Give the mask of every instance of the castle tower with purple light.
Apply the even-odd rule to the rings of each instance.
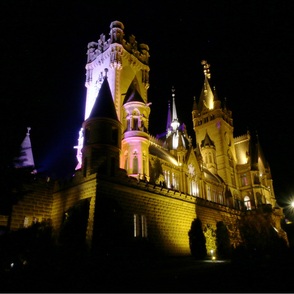
[[[86,80],[85,85],[87,89],[84,117],[85,121],[89,118],[99,93],[107,70],[107,79],[115,108],[117,117],[121,124],[123,136],[120,166],[126,169],[128,174],[141,178],[148,178],[149,174],[148,163],[149,159],[148,155],[149,139],[148,131],[150,108],[148,103],[147,92],[149,85],[149,47],[145,44],[138,44],[134,35],[130,35],[128,41],[124,39],[124,25],[118,21],[113,21],[110,26],[109,38],[102,34],[97,42],[90,42],[88,45],[86,71]],[[82,151],[85,133],[82,128],[79,135],[78,146],[76,146],[78,163],[76,169],[80,169],[83,165],[82,160]]]

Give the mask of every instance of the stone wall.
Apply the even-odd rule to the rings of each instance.
[[[72,207],[80,201],[84,199],[90,198],[90,210],[88,224],[87,236],[87,240],[92,238],[93,223],[94,211],[94,207],[96,191],[96,175],[91,175],[86,178],[82,175],[81,171],[78,171],[73,178],[67,181],[61,182],[56,182],[54,189],[53,197],[52,214],[51,212],[52,223],[54,230],[54,235],[57,236],[60,228],[64,219],[64,216],[67,210]]]
[[[25,185],[23,189],[23,194],[16,204],[13,206],[12,213],[10,228],[12,230],[16,230],[25,227],[30,226],[34,222],[42,222],[40,221],[51,219],[52,203],[53,205],[52,196],[52,184],[43,178],[37,178],[30,183]]]
[[[192,221],[196,218],[195,205],[195,197],[190,196],[174,191],[155,186],[145,182],[138,182],[130,179],[123,184],[100,179],[99,184],[99,191],[97,195],[97,200],[102,197],[106,198],[114,202],[121,208],[123,215],[123,226],[124,233],[128,239],[134,238],[134,214],[145,216],[147,221],[148,239],[154,246],[169,255],[190,255],[190,250],[188,233],[191,227]]]
[[[226,226],[229,232],[230,236],[231,246],[236,247],[241,241],[240,235],[238,227],[238,220],[241,216],[241,212],[216,203],[199,198],[197,198],[196,211],[197,217],[201,220],[202,224],[202,228],[204,232],[206,238],[206,242],[207,252],[210,256],[212,250],[216,251],[216,226],[217,222],[222,221]]]

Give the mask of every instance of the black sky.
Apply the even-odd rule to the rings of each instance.
[[[108,37],[110,23],[116,19],[124,23],[126,36],[135,35],[138,43],[147,43],[150,48],[150,87],[148,95],[151,105],[150,132],[155,135],[164,131],[166,124],[167,103],[171,96],[171,87],[175,87],[178,118],[187,125],[189,134],[194,137],[191,127],[191,113],[194,95],[198,101],[203,81],[201,60],[206,59],[211,65],[211,74],[221,100],[227,99],[227,107],[233,111],[235,136],[243,135],[248,130],[253,134],[257,132],[265,155],[270,165],[278,199],[294,194],[294,152],[294,144],[292,126],[293,93],[292,89],[293,77],[294,28],[293,24],[294,2],[277,0],[259,1],[222,0],[210,1],[158,1],[151,3],[147,1],[102,1],[88,1],[5,0],[0,2],[0,69],[1,85],[0,89],[1,109],[1,151],[3,162],[7,163],[24,137],[27,125],[31,127],[31,139],[37,167],[41,170],[55,171],[58,164],[74,167],[76,163],[73,146],[77,144],[78,132],[82,124],[86,90],[84,86],[87,43],[91,41],[97,41],[102,33]]]

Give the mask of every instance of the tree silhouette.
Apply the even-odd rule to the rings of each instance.
[[[217,254],[218,258],[224,258],[222,259],[230,258],[231,254],[231,247],[229,233],[227,228],[223,221],[218,221],[216,227],[216,236]]]
[[[189,237],[189,243],[192,256],[193,256],[197,259],[203,259],[207,257],[206,243],[206,239],[203,232],[202,227],[202,223],[199,218],[195,218],[191,224],[191,228],[188,233]]]

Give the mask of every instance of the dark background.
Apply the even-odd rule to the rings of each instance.
[[[227,107],[233,111],[235,136],[243,135],[249,130],[253,136],[257,131],[265,156],[270,164],[277,196],[281,205],[294,194],[293,116],[293,46],[294,42],[293,22],[294,2],[277,0],[217,1],[155,1],[93,1],[5,0],[0,2],[0,81],[1,163],[4,167],[13,157],[25,135],[27,126],[31,127],[31,139],[37,171],[55,175],[66,174],[76,166],[76,150],[72,147],[77,145],[78,133],[83,121],[86,90],[84,85],[87,45],[89,41],[97,41],[103,32],[108,40],[110,23],[117,19],[125,25],[125,38],[132,34],[136,36],[138,43],[147,43],[150,48],[150,87],[148,91],[149,102],[152,102],[150,120],[150,133],[154,135],[165,131],[168,101],[171,97],[171,87],[175,87],[178,119],[187,125],[189,134],[193,137],[191,113],[194,95],[198,101],[203,82],[203,71],[200,60],[207,59],[211,67],[211,74],[221,100],[227,99]]]

